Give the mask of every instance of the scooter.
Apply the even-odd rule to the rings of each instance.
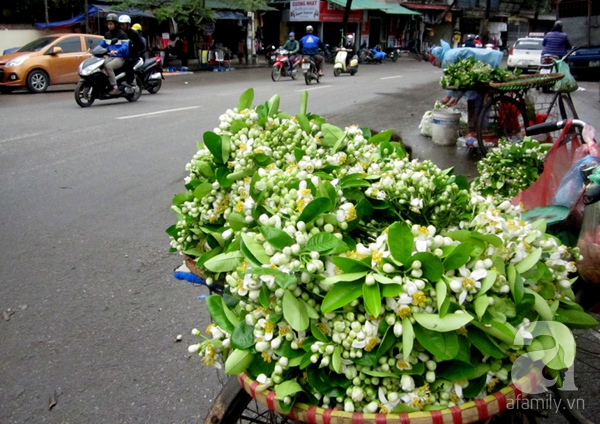
[[[388,57],[392,62],[396,62],[397,60],[400,56],[400,48],[396,47],[390,47],[392,48],[387,48],[384,50]]]
[[[278,81],[281,76],[290,76],[294,81],[297,77],[297,67],[300,62],[300,60],[296,55],[292,64],[290,64],[290,56],[291,56],[289,51],[281,49],[277,50],[277,54],[278,53],[274,64],[273,65],[271,75],[273,81]],[[290,65],[292,67],[290,71],[290,69]]]
[[[75,100],[80,107],[88,107],[92,105],[96,99],[103,100],[125,97],[129,102],[134,102],[138,100],[141,94],[142,81],[137,73],[143,66],[144,60],[140,58],[133,68],[136,80],[136,86],[132,86],[126,83],[126,71],[122,67],[116,77],[119,92],[114,95],[108,94],[112,88],[108,81],[108,76],[103,72],[105,61],[105,56],[109,50],[101,46],[96,46],[92,51],[93,56],[85,60],[79,65],[78,72],[81,78],[76,87],[74,94]]]
[[[273,45],[269,45],[265,50],[265,58],[268,65],[271,66],[274,64],[277,58],[277,52],[276,54],[277,48]]]
[[[353,76],[358,70],[358,55],[351,57],[347,67],[346,62],[349,50],[342,47],[337,49],[333,71],[334,76],[337,77],[342,73],[348,73]]]
[[[161,88],[164,77],[162,73],[161,58],[162,57],[158,56],[145,59],[143,65],[139,71],[137,72],[142,82],[142,88],[155,95]]]
[[[311,84],[312,80],[316,80],[317,83],[320,83],[320,79],[321,77],[318,73],[317,69],[316,64],[313,57],[305,55],[302,59],[301,65],[303,72],[306,84],[309,85]]]

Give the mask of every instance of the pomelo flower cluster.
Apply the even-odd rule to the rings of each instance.
[[[244,93],[238,107],[221,116],[219,127],[204,136],[204,143],[188,165],[187,192],[175,196],[173,208],[178,214],[177,224],[168,229],[173,249],[194,257],[210,283],[222,281],[225,295],[208,297],[207,306],[214,321],[207,330],[210,338],[189,347],[208,365],[224,364],[228,374],[247,373],[261,384],[257,389],[272,389],[288,408],[298,401],[352,411],[384,413],[445,408],[494,392],[509,382],[512,361],[526,349],[518,341],[538,319],[553,320],[557,313],[574,305],[569,276],[574,270],[573,253],[544,232],[544,223],[525,223],[519,217],[520,209],[505,202],[496,207],[494,199],[471,194],[460,179],[426,161],[409,160],[400,143],[389,142],[390,132],[373,136],[355,125],[342,130],[326,123],[321,117],[302,113],[293,117],[277,111],[277,98],[251,109],[252,95]]]

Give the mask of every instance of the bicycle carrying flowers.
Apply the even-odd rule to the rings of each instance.
[[[393,414],[445,410],[485,396],[511,384],[512,362],[529,350],[542,348],[538,343],[526,348],[524,341],[533,339],[538,321],[553,321],[559,330],[563,349],[547,367],[552,375],[571,365],[576,344],[564,323],[592,326],[596,321],[575,307],[570,277],[577,254],[546,235],[544,221],[531,224],[520,220],[520,207],[469,192],[468,181],[427,161],[410,160],[400,142],[390,141],[392,129],[375,135],[355,125],[342,129],[327,123],[323,118],[307,112],[307,92],[303,93],[300,113],[294,116],[279,111],[279,96],[252,108],[253,90],[243,93],[237,108],[222,114],[218,128],[205,133],[197,152],[187,166],[186,191],[174,197],[172,206],[178,222],[167,230],[173,250],[192,256],[208,280],[222,280],[226,289],[223,296],[209,296],[205,301],[214,323],[207,328],[209,337],[189,347],[208,365],[224,363],[225,371],[251,383],[252,392],[273,391],[265,399],[287,414],[298,401],[328,410],[335,408],[351,413]]]

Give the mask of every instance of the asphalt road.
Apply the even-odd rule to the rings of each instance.
[[[416,129],[423,113],[444,95],[438,83],[442,72],[425,63],[402,57],[397,63],[361,66],[358,75],[333,78],[330,64],[322,84],[306,86],[302,80],[271,82],[269,69],[259,68],[216,73],[205,72],[169,76],[157,95],[144,94],[136,104],[121,100],[97,102],[87,110],[76,106],[71,86],[35,96],[22,91],[0,97],[0,314],[0,423],[188,423],[201,421],[220,386],[215,374],[187,353],[187,346],[195,340],[189,332],[194,326],[204,330],[210,319],[198,297],[206,291],[174,279],[171,272],[181,260],[168,252],[169,240],[164,230],[176,220],[169,208],[173,195],[184,190],[185,165],[196,151],[196,141],[218,124],[218,115],[237,105],[239,94],[253,86],[256,104],[279,92],[282,111],[298,114],[301,91],[309,91],[309,111],[324,116],[339,127],[354,123],[380,130],[395,128],[413,149],[416,157],[433,160],[441,167],[455,166],[458,173],[475,176],[475,163],[462,148],[435,146]],[[573,94],[582,119],[600,123],[597,84],[583,83],[585,90]]]

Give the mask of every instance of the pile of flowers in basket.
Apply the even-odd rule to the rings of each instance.
[[[570,277],[577,254],[546,234],[543,222],[522,222],[519,208],[471,193],[467,181],[427,161],[409,160],[401,143],[390,141],[392,130],[372,135],[368,129],[352,126],[342,129],[326,123],[322,117],[306,113],[306,92],[302,98],[301,112],[293,117],[278,110],[279,96],[252,108],[253,90],[242,94],[238,107],[220,115],[218,128],[205,133],[198,151],[187,166],[186,191],[174,197],[172,208],[177,214],[177,223],[168,229],[172,249],[193,258],[209,284],[223,283],[225,294],[207,297],[207,306],[213,320],[204,337],[198,329],[192,332],[203,339],[188,348],[207,365],[224,365],[227,374],[246,373],[259,383],[257,390],[273,389],[285,409],[298,402],[351,411],[388,413],[447,408],[495,391],[509,383],[512,363],[523,352],[542,348],[543,343],[530,340],[537,320],[592,324],[574,301]],[[551,367],[554,372],[571,364],[576,343],[568,343]]]
[[[516,74],[505,69],[499,68],[494,69],[490,66],[473,58],[462,59],[444,69],[444,74],[441,78],[440,83],[443,88],[452,87],[457,89],[475,87],[489,84],[491,82],[504,82],[515,77]]]
[[[522,142],[516,143],[500,140],[497,148],[492,149],[490,153],[477,163],[478,175],[471,184],[471,189],[484,196],[493,196],[497,203],[514,198],[518,194],[532,185],[539,177],[543,170],[545,157],[552,144],[548,143],[541,143],[530,137],[525,137]]]

